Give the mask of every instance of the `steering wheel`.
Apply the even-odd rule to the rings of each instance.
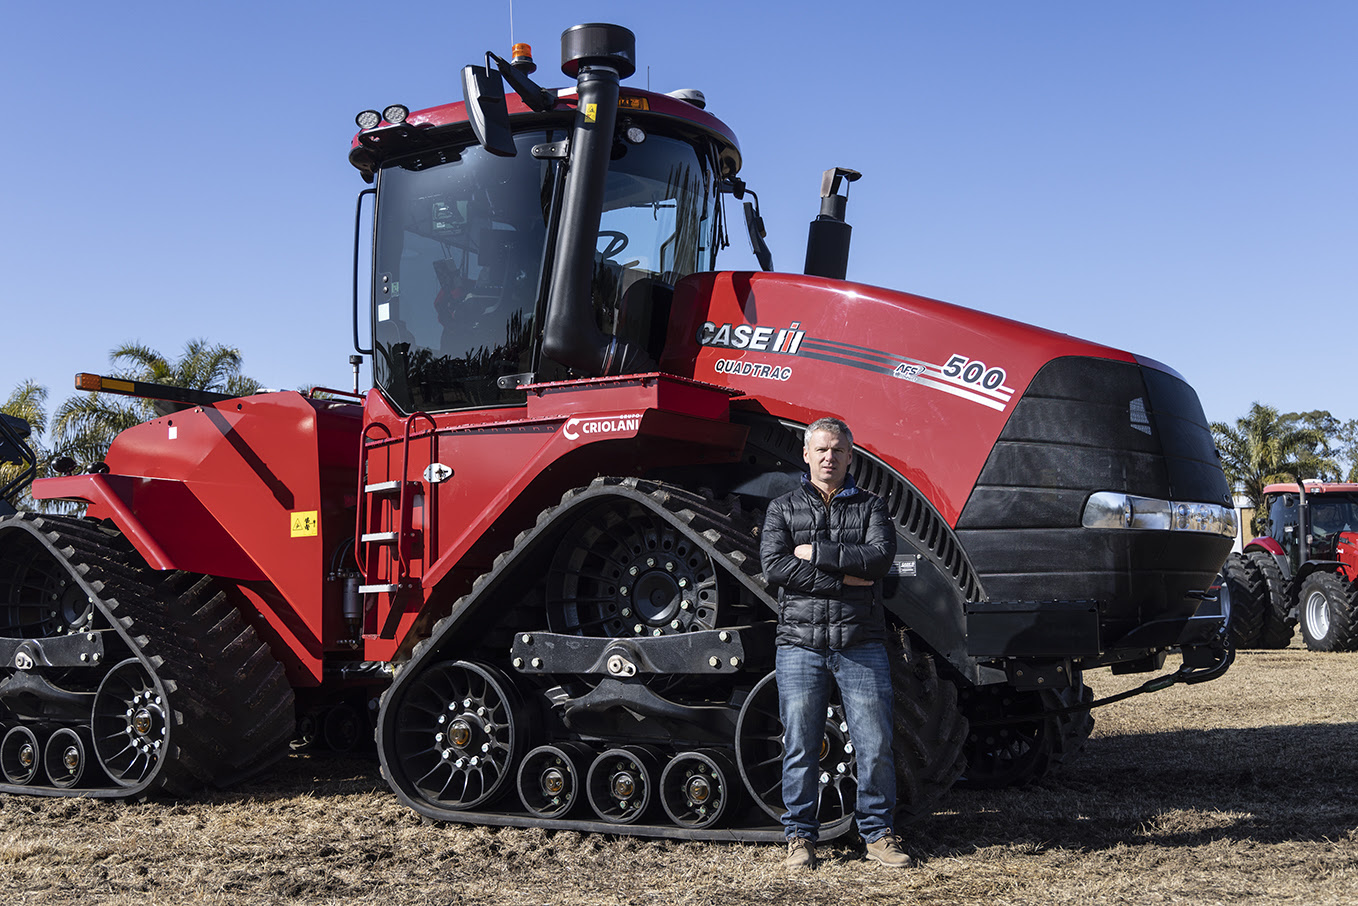
[[[607,247],[599,253],[603,259],[613,258],[627,247],[630,241],[626,234],[615,230],[599,230],[598,236],[610,239]]]

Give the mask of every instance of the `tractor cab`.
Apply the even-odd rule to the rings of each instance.
[[[398,105],[362,114],[351,160],[376,187],[372,274],[372,352],[375,383],[402,414],[524,404],[520,384],[654,369],[663,347],[673,285],[684,276],[713,268],[722,234],[718,192],[739,167],[738,149],[729,129],[703,110],[699,92],[681,92],[674,96],[618,88],[619,69],[625,70],[628,34],[590,32],[562,52],[573,54],[581,88],[548,92],[529,81],[520,55],[512,66],[491,54],[524,97],[495,92],[500,73],[472,66],[466,102],[410,114]],[[600,72],[607,90],[597,97]]]

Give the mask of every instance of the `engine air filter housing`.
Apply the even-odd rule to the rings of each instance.
[[[635,34],[623,26],[598,23],[575,25],[562,33],[562,71],[568,77],[577,79],[581,65],[598,65],[607,66],[616,70],[621,80],[630,77],[636,70]]]

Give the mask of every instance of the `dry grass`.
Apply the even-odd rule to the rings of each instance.
[[[1243,653],[1225,679],[1139,697],[1096,711],[1097,726],[1086,752],[1057,777],[1020,791],[952,794],[945,809],[906,834],[920,867],[901,873],[865,863],[851,845],[836,846],[817,871],[792,876],[777,867],[781,853],[768,846],[685,843],[427,824],[389,795],[371,763],[294,756],[269,781],[242,792],[177,803],[117,805],[78,800],[0,800],[0,887],[8,904],[286,903],[435,904],[731,904],[735,903],[1102,904],[1350,903],[1358,900],[1358,655],[1323,655],[1295,649]],[[1115,678],[1103,671],[1089,678],[1099,696],[1137,685],[1145,678]]]

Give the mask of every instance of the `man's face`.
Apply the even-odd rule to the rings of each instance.
[[[815,430],[811,435],[808,445],[804,447],[804,460],[810,468],[810,476],[813,484],[825,490],[837,489],[843,486],[852,455],[851,446],[838,434],[823,430]]]

